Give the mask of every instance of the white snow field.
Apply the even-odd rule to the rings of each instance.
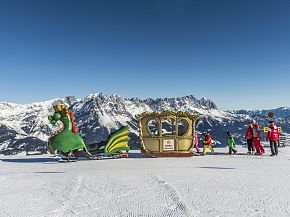
[[[143,158],[139,153],[133,153],[129,159],[91,160],[82,160],[72,163],[57,163],[50,155],[38,156],[0,156],[0,216],[21,217],[92,216],[97,217],[106,216],[110,217],[119,216],[152,216],[156,217],[171,216],[204,216],[208,217],[239,216],[266,216],[285,217],[290,216],[290,148],[281,148],[278,157],[269,157],[269,149],[266,156],[248,156],[243,154],[232,156],[218,154],[214,156],[183,158]],[[216,149],[217,152],[226,152],[227,148]],[[246,152],[245,148],[240,147],[240,152]]]

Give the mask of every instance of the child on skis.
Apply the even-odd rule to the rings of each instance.
[[[227,132],[227,141],[229,149],[229,155],[232,155],[232,153],[235,154],[237,153],[237,150],[235,148],[236,144],[234,139],[231,133],[232,132]]]
[[[212,155],[214,155],[214,150],[212,146],[212,139],[211,135],[207,132],[205,132],[204,135],[204,144],[203,155],[206,155],[206,150],[209,148],[211,152]]]
[[[261,141],[260,143],[261,137],[261,131],[260,131],[258,122],[257,121],[254,125],[253,130],[253,143],[255,150],[256,148],[256,153],[254,154],[259,155],[260,155],[265,153],[264,149],[261,145]]]
[[[198,136],[196,131],[194,134],[194,147],[196,150],[198,154],[200,154],[200,150],[198,144]]]

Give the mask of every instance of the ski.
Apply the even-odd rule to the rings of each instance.
[[[58,162],[60,163],[64,163],[77,162],[77,160],[75,159],[59,159]]]

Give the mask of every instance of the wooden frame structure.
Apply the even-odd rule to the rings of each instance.
[[[188,112],[180,112],[165,111],[160,113],[158,112],[145,112],[135,116],[139,123],[140,133],[141,150],[144,154],[155,157],[190,157],[194,155],[192,151],[194,144],[195,124],[199,117],[198,115],[193,115]],[[169,133],[165,128],[165,125],[170,129]]]

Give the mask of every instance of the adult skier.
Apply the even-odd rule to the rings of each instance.
[[[209,149],[210,149],[212,155],[214,155],[214,150],[212,146],[212,136],[207,132],[205,132],[204,135],[204,144],[203,155],[206,155],[206,150]]]
[[[271,155],[269,156],[273,156],[278,155],[278,147],[277,147],[280,134],[278,127],[275,125],[273,121],[270,121],[270,124],[268,128],[268,134],[266,140],[269,141],[270,141]]]
[[[245,135],[245,139],[247,140],[248,151],[248,154],[250,154],[254,153],[253,140],[253,123],[254,122],[250,121],[249,120],[248,125]]]
[[[229,149],[229,154],[232,155],[232,153],[235,154],[237,153],[237,150],[235,148],[236,144],[234,139],[231,133],[232,132],[227,132],[227,141]]]
[[[265,153],[264,149],[261,145],[261,131],[260,131],[258,122],[257,121],[254,125],[253,130],[253,145],[256,150],[256,155],[260,155]]]

